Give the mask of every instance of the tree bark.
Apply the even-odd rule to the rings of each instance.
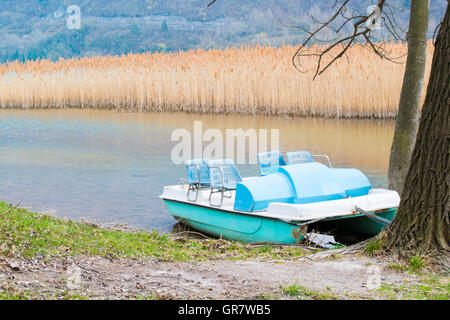
[[[427,48],[427,36],[429,9],[429,0],[412,0],[409,27],[407,35],[408,51],[406,66],[402,87],[396,123],[395,131],[391,150],[388,174],[389,188],[395,190],[401,194],[408,169],[410,160],[416,137],[420,112],[420,105],[426,64]]]
[[[450,250],[450,232],[449,223],[450,197],[449,193],[450,185],[450,111],[449,90],[450,78],[450,30],[449,11],[448,6],[437,37],[431,72],[425,100],[422,111],[418,133],[403,191],[401,195],[401,202],[396,216],[392,223],[379,235],[388,249],[397,248],[401,250],[416,250],[420,248],[427,250]]]

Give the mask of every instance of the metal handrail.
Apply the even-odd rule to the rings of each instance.
[[[332,168],[331,162],[328,156],[326,155],[311,155],[311,157],[320,157],[325,158],[328,162],[330,168]]]

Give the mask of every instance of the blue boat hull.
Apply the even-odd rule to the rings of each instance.
[[[169,200],[165,200],[168,211],[179,221],[188,225],[195,229],[207,234],[226,239],[244,242],[265,242],[285,244],[294,244],[302,240],[303,237],[300,231],[300,227],[277,219],[267,218],[249,214],[243,214],[191,204]]]
[[[203,233],[231,240],[254,243],[257,242],[263,242],[285,244],[293,244],[297,243],[303,239],[302,231],[305,232],[306,228],[274,218],[264,217],[253,214],[242,213],[213,208],[195,204],[165,199],[165,203],[170,214],[180,221]],[[342,228],[350,232],[369,235],[374,235],[380,232],[384,226],[379,223],[374,221],[361,214],[327,220],[329,222],[338,222]],[[397,210],[393,208],[376,213],[376,214],[389,220],[393,219]]]

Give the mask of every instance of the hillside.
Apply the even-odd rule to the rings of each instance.
[[[98,55],[119,55],[124,53],[154,51],[164,52],[197,48],[219,48],[254,43],[278,46],[283,43],[296,44],[304,38],[304,34],[296,29],[283,27],[278,20],[291,24],[300,25],[309,28],[312,20],[306,15],[307,11],[319,18],[325,18],[330,11],[329,6],[330,1],[315,1],[263,0],[259,1],[241,0],[221,0],[207,9],[207,0],[1,0],[0,8],[0,62],[6,61],[45,58],[52,59]],[[75,4],[81,8],[81,29],[72,30],[67,28],[67,7]],[[446,0],[432,0],[431,4],[430,35],[444,13]],[[398,0],[399,6],[406,10],[397,15],[401,25],[406,27],[408,23],[408,0]],[[364,10],[367,1],[354,1],[359,9]],[[385,39],[388,35],[386,30],[381,30],[379,36]]]

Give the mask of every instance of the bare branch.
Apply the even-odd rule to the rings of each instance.
[[[404,37],[400,34],[407,34],[396,21],[394,16],[399,12],[404,11],[387,0],[372,0],[371,3],[375,5],[375,9],[368,13],[363,13],[356,7],[349,9],[348,6],[351,0],[331,0],[330,6],[334,13],[326,21],[322,21],[307,12],[308,16],[317,27],[313,30],[308,30],[304,27],[285,24],[280,19],[280,22],[284,27],[295,28],[302,31],[306,34],[306,38],[299,46],[292,57],[292,64],[301,73],[311,71],[302,69],[302,59],[308,57],[318,57],[313,79],[320,75],[324,72],[339,59],[344,55],[348,59],[347,52],[352,46],[357,45],[361,46],[373,52],[382,59],[397,63],[403,63],[396,60],[402,57],[391,57],[386,49],[386,43],[377,44],[373,32],[375,25],[378,23],[383,25],[395,41],[404,41]],[[331,32],[336,36],[325,39],[318,36],[326,29],[327,34]],[[315,43],[320,43],[323,45],[315,52],[311,52],[311,45]],[[324,62],[326,55],[331,55],[329,62]],[[214,0],[208,4],[208,7],[217,1]],[[340,50],[334,50],[340,46]],[[351,15],[346,14],[351,11]]]
[[[332,6],[334,12],[327,21],[320,21],[311,15],[311,20],[319,26],[314,31],[307,31],[304,27],[299,28],[309,34],[293,55],[292,62],[295,68],[300,72],[307,72],[302,67],[302,58],[316,56],[317,62],[313,79],[320,75],[339,59],[343,56],[347,56],[347,51],[354,45],[360,45],[369,49],[383,59],[398,63],[397,58],[390,57],[385,47],[385,43],[377,44],[374,37],[372,35],[374,27],[377,22],[384,26],[395,41],[404,41],[398,30],[403,31],[396,21],[394,11],[400,11],[394,5],[385,0],[378,0],[371,3],[376,3],[376,10],[366,14],[361,13],[356,7],[351,10],[352,14],[347,16],[349,0],[334,0]],[[329,43],[318,50],[320,52],[310,53],[310,45],[317,41],[318,35],[326,28],[333,31],[337,37],[333,39],[323,40],[319,42]],[[352,26],[352,31],[346,35],[338,36],[351,26]],[[324,63],[325,56],[332,55],[328,62]],[[340,50],[336,51],[337,46],[341,46]],[[333,26],[339,21],[337,27]]]

